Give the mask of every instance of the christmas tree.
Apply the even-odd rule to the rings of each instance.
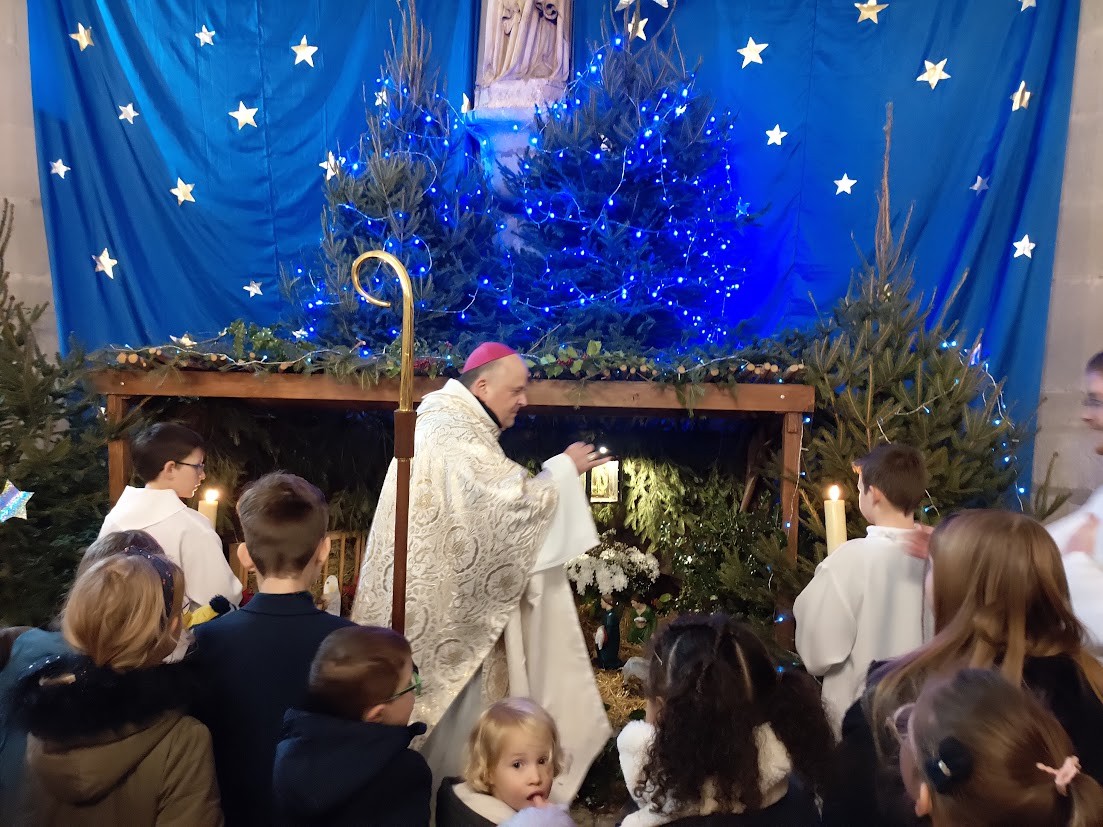
[[[13,208],[5,199],[0,210],[0,486],[9,480],[20,490],[34,492],[26,507],[26,519],[14,517],[0,524],[0,625],[43,623],[55,612],[74,572],[82,548],[95,539],[103,518],[107,486],[105,442],[101,419],[82,389],[84,354],[75,351],[65,358],[47,356],[39,346],[33,328],[46,310],[46,305],[29,306],[13,297],[3,259],[13,228]]]
[[[591,339],[632,350],[733,344],[734,330],[745,314],[738,300],[747,261],[740,244],[741,234],[751,220],[750,207],[740,196],[730,135],[734,125],[730,112],[717,113],[710,98],[697,92],[693,72],[687,69],[675,36],[663,39],[662,30],[645,33],[639,1],[627,3],[615,32],[576,76],[563,100],[536,114],[534,134],[516,172],[504,173],[508,188],[519,204],[519,246],[510,263],[516,275],[508,290],[508,308],[524,327],[540,331],[555,329],[558,339]]]
[[[926,522],[933,522],[959,508],[996,506],[1017,481],[1016,451],[1023,437],[1020,428],[1006,415],[1001,384],[987,371],[981,335],[967,340],[947,318],[955,296],[948,296],[939,315],[934,317],[934,300],[914,295],[913,263],[902,254],[907,221],[897,239],[891,229],[888,178],[892,107],[885,128],[886,146],[873,257],[854,276],[848,293],[818,327],[801,335],[801,357],[807,368],[807,382],[816,388],[816,408],[808,423],[808,440],[803,451],[804,475],[800,481],[803,520],[819,540],[823,539],[822,503],[827,485],[838,484],[844,493],[854,492],[857,476],[852,463],[883,442],[901,442],[923,451],[930,475],[929,496],[920,509]],[[848,508],[848,536],[864,534],[864,525],[856,507]]]
[[[367,128],[351,157],[331,152],[326,171],[326,206],[322,215],[322,260],[315,266],[299,264],[282,280],[291,308],[289,323],[295,337],[327,345],[360,346],[363,357],[398,337],[401,319],[401,293],[394,274],[371,263],[360,276],[363,286],[375,296],[393,303],[389,310],[370,306],[352,289],[351,266],[357,255],[368,250],[385,250],[403,262],[411,275],[415,297],[415,329],[420,338],[436,343],[457,340],[465,330],[493,329],[493,317],[501,310],[495,290],[498,256],[487,252],[499,228],[495,201],[477,152],[477,143],[467,132],[462,118],[439,92],[438,71],[432,66],[431,39],[417,19],[415,3],[411,2],[402,14],[399,36],[394,35],[372,101],[368,101]]]

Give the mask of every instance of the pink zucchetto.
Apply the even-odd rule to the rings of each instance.
[[[495,342],[488,342],[477,346],[464,363],[462,374],[481,367],[489,363],[508,356],[517,355],[517,351],[504,344]]]

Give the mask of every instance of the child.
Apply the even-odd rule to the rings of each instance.
[[[274,780],[275,808],[286,825],[323,825],[335,827],[373,823],[429,827],[432,776],[424,757],[408,747],[413,738],[426,732],[425,724],[410,724],[416,696],[420,696],[421,680],[413,664],[409,641],[393,630],[377,627],[349,627],[336,630],[325,638],[311,666],[307,701],[303,709],[291,709],[285,715],[282,739],[276,749]]]
[[[914,512],[925,495],[927,473],[922,455],[912,447],[896,444],[879,445],[866,457],[857,461],[859,510],[870,524],[866,537],[844,543],[818,565],[815,576],[794,602],[797,650],[810,674],[823,676],[823,698],[831,724],[838,734],[845,711],[859,696],[871,662],[896,657],[923,644],[923,588],[926,563],[908,553],[908,540],[915,526]]]
[[[12,707],[29,730],[26,777],[28,824],[64,827],[77,824],[182,824],[214,827],[222,824],[209,732],[186,713],[195,683],[188,664],[163,664],[182,632],[183,576],[178,567],[163,556],[137,553],[110,557],[91,566],[74,584],[63,612],[62,631],[74,653],[52,656],[25,672],[12,690]]]
[[[848,827],[855,824],[918,825],[910,805],[900,806],[906,797],[896,758],[898,744],[893,728],[885,724],[901,706],[914,702],[929,679],[967,667],[996,669],[1014,685],[1022,685],[1041,698],[1070,735],[1085,774],[1099,780],[1103,777],[1103,668],[1086,647],[1083,629],[1072,613],[1059,550],[1042,526],[1025,515],[996,510],[965,511],[941,523],[930,536],[931,606],[935,635],[926,645],[872,671],[865,694],[845,715],[842,741],[833,762],[841,782],[824,797],[824,824]]]
[[[555,722],[545,710],[533,701],[525,698],[510,698],[495,703],[483,713],[469,738],[464,779],[445,778],[438,793],[436,820],[438,827],[486,827],[503,824],[519,812],[532,807],[546,807],[555,777],[563,770],[563,755]]]
[[[647,720],[629,722],[616,741],[626,787],[640,809],[623,820],[624,827],[652,827],[698,816],[719,816],[723,825],[805,827],[820,823],[812,793],[821,790],[828,768],[834,739],[818,698],[816,682],[802,673],[779,669],[755,633],[722,614],[679,617],[654,637],[647,688]],[[797,772],[812,787],[809,791],[793,777]]]
[[[1103,787],[1082,771],[1067,732],[1039,701],[991,670],[963,670],[950,679],[928,682],[914,705],[902,707],[894,719],[902,741],[900,768],[918,816],[929,816],[931,826],[1016,827],[1095,827],[1103,823]]]
[[[204,469],[205,451],[201,437],[189,428],[173,423],[155,424],[138,435],[131,441],[131,454],[137,475],[147,483],[144,488],[127,487],[104,521],[100,537],[112,532],[139,529],[146,531],[155,538],[169,558],[184,570],[188,590],[185,611],[193,611],[206,606],[217,596],[222,596],[235,606],[240,603],[242,590],[225,557],[221,540],[207,519],[182,502],[194,496],[205,475]]]
[[[29,628],[12,637],[11,649],[0,665],[0,698],[5,698],[18,678],[34,663],[48,657],[72,652],[60,630],[60,620],[42,628]],[[23,781],[26,744],[26,731],[12,719],[6,704],[0,704],[0,824],[17,824],[18,792]],[[135,553],[163,555],[161,548],[151,536],[141,531],[127,531],[105,535],[90,545],[85,552],[77,569],[77,579],[95,563],[128,550]]]
[[[210,685],[210,703],[201,716],[211,729],[224,810],[228,825],[272,825],[272,777],[275,752],[285,712],[305,697],[311,664],[323,640],[331,632],[354,624],[317,609],[309,590],[324,567],[329,554],[328,506],[320,490],[298,476],[276,473],[266,475],[247,488],[236,506],[245,540],[238,552],[244,569],[256,568],[258,592],[243,608],[195,627],[196,655]]]
[[[631,599],[630,603],[635,613],[631,618],[632,626],[628,635],[629,644],[641,645],[646,644],[651,638],[655,631],[657,623],[655,614],[651,607],[644,601],[641,595],[635,594]]]

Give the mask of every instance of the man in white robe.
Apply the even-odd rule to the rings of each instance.
[[[421,747],[436,781],[460,774],[467,737],[480,714],[491,702],[507,696],[529,696],[545,707],[557,722],[569,764],[552,789],[552,800],[564,804],[574,798],[588,769],[611,735],[563,565],[599,542],[578,475],[606,461],[589,445],[577,443],[544,464],[544,470],[535,476],[505,456],[498,439],[526,403],[528,368],[516,352],[502,344],[488,343],[478,347],[465,364],[460,381],[450,380],[442,390],[427,395],[419,407],[411,472],[406,629],[425,688],[415,716],[431,728]],[[393,576],[396,467],[393,462],[382,489],[364,557],[351,619],[362,624],[389,625]]]
[[[1096,530],[1103,519],[1103,487],[1097,489],[1082,507],[1065,517],[1045,526],[1061,550],[1070,592],[1071,603],[1075,614],[1088,631],[1091,647],[1097,657],[1103,657],[1103,531]],[[1085,393],[1081,419],[1091,430],[1103,432],[1103,353],[1098,353],[1089,360],[1085,373]],[[1103,444],[1096,448],[1097,453],[1103,453]]]

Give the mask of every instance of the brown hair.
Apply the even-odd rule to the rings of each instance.
[[[158,423],[142,431],[132,439],[130,445],[132,461],[137,475],[146,483],[154,481],[162,472],[166,463],[182,461],[195,450],[204,448],[204,441],[198,433],[182,425],[175,423]]]
[[[157,561],[172,573],[172,605],[166,613],[166,601],[160,573],[149,558],[139,555],[115,555],[93,564],[78,578],[69,594],[62,616],[62,629],[65,640],[75,649],[86,654],[99,666],[106,666],[120,672],[155,665],[171,654],[177,644],[184,594],[184,577],[180,568],[165,557]]]
[[[1103,666],[1083,648],[1084,630],[1070,608],[1068,587],[1059,550],[1043,525],[1024,515],[998,510],[965,511],[940,524],[931,535],[929,550],[933,578],[932,596],[935,637],[927,644],[882,668],[870,681],[876,685],[863,701],[868,705],[878,748],[883,754],[892,747],[884,721],[901,705],[914,700],[928,677],[959,668],[996,668],[1013,685],[1022,685],[1024,662],[1029,657],[1064,655],[1075,660],[1095,693],[1103,699]]]
[[[564,770],[564,757],[555,721],[548,712],[535,702],[526,698],[508,698],[497,702],[483,713],[470,735],[468,742],[464,779],[476,792],[491,794],[491,779],[494,767],[500,758],[505,737],[509,732],[519,730],[544,738],[549,746],[552,777],[557,777]]]
[[[316,654],[310,669],[308,692],[311,709],[348,720],[361,720],[364,711],[385,702],[404,687],[398,686],[403,671],[412,658],[410,643],[402,635],[388,628],[368,626],[353,626],[332,631],[323,641]]]
[[[267,576],[294,576],[300,574],[310,562],[325,537],[328,526],[328,505],[321,491],[299,476],[282,472],[276,472],[265,475],[247,487],[238,502],[237,508],[248,553],[260,574]]]
[[[128,530],[115,532],[104,535],[87,547],[77,568],[76,577],[78,578],[93,565],[99,561],[123,552],[129,549],[149,554],[163,556],[164,552],[159,543],[147,532],[139,530]]]
[[[1085,370],[1085,373],[1096,373],[1103,374],[1103,352],[1099,352],[1092,356],[1087,363]]]
[[[1091,777],[1081,772],[1068,784],[1065,795],[1060,792],[1053,776],[1037,765],[1059,768],[1075,752],[1068,734],[1050,712],[1035,698],[993,671],[967,669],[948,679],[929,682],[923,689],[910,717],[908,739],[919,780],[927,784],[931,795],[932,823],[939,825],[970,825],[974,827],[997,827],[1010,824],[1092,827],[1103,823],[1103,788]]]
[[[913,514],[926,495],[928,475],[923,455],[913,447],[896,443],[888,443],[876,447],[867,455],[854,462],[854,467],[860,470],[863,484],[866,491],[875,486],[894,507],[906,514]]]

